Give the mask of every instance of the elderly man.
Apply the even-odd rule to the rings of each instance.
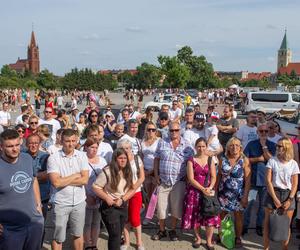
[[[178,237],[175,229],[177,221],[182,216],[182,209],[185,190],[186,165],[187,159],[193,155],[194,151],[189,142],[180,136],[180,125],[176,122],[171,122],[169,126],[170,137],[159,142],[155,153],[154,168],[154,173],[156,181],[159,186],[158,196],[157,213],[159,221],[159,229],[158,233],[152,236],[152,240],[159,240],[167,236],[165,225],[165,219],[167,218],[169,211],[171,214],[171,231],[169,231],[169,237],[171,241],[177,241]]]
[[[268,135],[269,129],[266,123],[259,125],[257,129],[258,139],[252,141],[245,147],[244,153],[249,159],[251,166],[251,189],[249,195],[250,202],[244,214],[244,227],[243,234],[247,233],[248,225],[249,227],[251,216],[250,218],[251,209],[256,198],[256,194],[258,194],[259,200],[259,205],[257,214],[256,225],[256,231],[259,236],[262,236],[263,232],[262,225],[263,227],[264,213],[263,206],[264,196],[266,192],[265,177],[266,166],[267,162],[271,157],[275,155],[276,148],[276,144],[268,140]]]
[[[86,198],[85,187],[89,178],[89,166],[86,154],[75,149],[78,140],[77,131],[70,129],[65,129],[62,134],[62,150],[61,150],[49,156],[48,163],[47,172],[52,185],[51,201],[53,204],[53,216],[54,228],[52,244],[52,250],[62,250],[62,243],[65,241],[67,224],[69,223],[70,227],[70,231],[73,237],[73,245],[75,250],[79,250],[83,249],[83,231],[85,219]]]

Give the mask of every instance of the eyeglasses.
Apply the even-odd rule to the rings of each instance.
[[[172,132],[179,132],[181,130],[179,129],[171,129],[169,130],[172,134]]]
[[[266,130],[259,130],[260,133],[268,133],[270,131]]]
[[[150,132],[155,132],[157,130],[154,128],[148,128],[147,131]]]
[[[18,133],[23,133],[24,135],[25,131],[23,130],[17,130]]]
[[[37,142],[32,142],[28,143],[28,145],[39,145],[39,143]]]
[[[282,145],[277,144],[276,147],[278,148],[282,148],[284,146]]]
[[[30,124],[38,124],[38,122],[30,122]]]

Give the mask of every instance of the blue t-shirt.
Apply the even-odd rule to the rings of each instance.
[[[33,168],[33,175],[36,176],[38,172],[47,171],[47,162],[49,155],[48,153],[42,151],[38,151],[38,153],[36,157],[33,157],[28,153],[28,150],[25,152],[30,155],[32,158]],[[44,201],[49,199],[50,197],[50,189],[51,185],[49,179],[47,181],[43,182],[39,182],[39,185],[41,197],[41,201]]]
[[[266,166],[267,162],[256,162],[258,163],[251,164],[251,185],[255,187],[261,187],[266,185],[265,182],[265,178]],[[248,143],[244,151],[244,153],[248,158],[259,157],[263,155],[263,150],[259,140],[259,138]],[[267,146],[270,153],[274,156],[276,151],[276,144],[268,140],[266,142],[266,146]]]
[[[32,158],[27,154],[21,153],[18,158],[17,162],[12,164],[7,162],[0,158],[0,224],[7,228],[12,229],[17,229],[27,225],[34,221],[41,221],[42,215],[37,211],[36,206],[33,189],[33,182],[34,180]]]

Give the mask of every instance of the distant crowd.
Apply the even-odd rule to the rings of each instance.
[[[224,222],[231,218],[234,223],[232,245],[237,248],[243,247],[243,237],[252,223],[251,213],[255,200],[259,201],[255,224],[256,234],[262,238],[261,243],[265,249],[269,249],[271,240],[277,238],[273,235],[281,231],[282,249],[288,249],[291,232],[290,228],[295,218],[295,225],[300,229],[300,194],[298,185],[300,146],[300,123],[297,127],[299,134],[291,137],[283,133],[278,122],[270,120],[263,109],[248,112],[245,125],[240,123],[233,105],[225,105],[225,98],[234,94],[226,89],[198,91],[196,97],[198,103],[193,106],[190,93],[183,91],[184,99],[180,99],[178,89],[165,92],[158,90],[131,90],[123,93],[127,104],[116,114],[108,91],[98,94],[89,91],[55,92],[36,91],[32,97],[30,91],[18,89],[0,91],[1,109],[0,116],[0,249],[33,250],[41,249],[45,233],[44,222],[50,213],[54,226],[51,242],[52,249],[61,250],[66,239],[67,224],[71,235],[74,249],[96,249],[100,230],[106,230],[108,234],[108,250],[127,250],[130,244],[130,231],[134,231],[137,249],[142,250],[147,248],[142,239],[143,227],[158,219],[158,231],[150,237],[155,242],[168,237],[170,241],[177,241],[180,235],[176,229],[179,225],[184,230],[193,229],[195,238],[191,244],[193,248],[199,248],[203,243],[200,232],[201,227],[205,227],[205,248],[214,250],[217,243],[229,248],[225,236]],[[151,106],[142,112],[143,97],[155,93],[162,102],[166,93],[173,94],[171,105],[163,104],[157,115]],[[274,223],[274,212],[280,214],[286,223]],[[171,225],[167,231],[165,220],[171,215]],[[15,112],[21,113],[13,121],[11,115]]]

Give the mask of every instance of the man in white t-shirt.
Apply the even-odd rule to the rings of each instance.
[[[57,132],[61,127],[60,123],[52,117],[53,111],[54,110],[50,107],[46,107],[44,111],[44,119],[40,119],[40,125],[44,124],[48,126],[50,134],[51,134],[51,138],[55,143],[56,139],[56,134]]]
[[[28,106],[26,105],[22,105],[21,108],[21,114],[16,118],[15,125],[22,124],[24,123],[22,119],[23,115],[27,114],[28,110]]]
[[[129,114],[129,119],[138,119],[141,114],[139,112],[134,110],[134,106],[135,105],[131,104],[128,106]]]
[[[8,102],[3,102],[3,106],[2,104],[3,109],[0,112],[0,125],[1,125],[5,128],[9,127],[11,124],[11,116],[8,110],[9,109],[9,105]]]
[[[205,116],[203,113],[199,112],[198,112],[194,114],[193,129],[185,130],[183,134],[183,138],[190,142],[190,143],[192,146],[194,148],[196,140],[201,137],[205,138],[205,128],[204,130],[205,122]]]
[[[257,139],[257,126],[256,128],[257,120],[257,116],[256,111],[249,111],[247,118],[247,124],[241,126],[237,132],[236,135],[237,138],[241,140],[243,147],[244,150],[249,142],[253,140]]]
[[[169,111],[170,121],[174,121],[179,122],[182,114],[182,110],[178,107],[178,102],[177,100],[173,100],[171,109]]]
[[[135,119],[130,119],[128,122],[128,129],[127,134],[123,135],[121,139],[125,139],[129,140],[132,144],[132,151],[134,155],[136,155],[140,154],[142,149],[141,148],[141,144],[138,138],[136,137],[138,132],[138,121]]]
[[[57,97],[57,101],[58,109],[62,109],[63,107],[64,99],[62,95],[60,95]]]

